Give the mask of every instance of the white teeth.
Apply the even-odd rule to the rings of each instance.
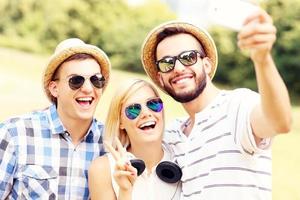
[[[140,125],[140,128],[142,128],[146,126],[149,126],[157,124],[153,121],[149,121],[147,122],[146,122]]]
[[[191,78],[186,77],[188,78],[183,78],[176,81],[174,82],[177,83],[182,83],[190,79]]]
[[[82,101],[92,101],[92,97],[80,97],[82,98],[77,98],[77,100]]]

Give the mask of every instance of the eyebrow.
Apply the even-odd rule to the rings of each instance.
[[[90,74],[84,74],[86,75],[82,74],[79,74],[75,73],[67,75],[66,78],[68,78],[74,76],[80,76],[87,77],[96,75],[100,75],[103,76],[101,73],[97,72],[98,73]]]

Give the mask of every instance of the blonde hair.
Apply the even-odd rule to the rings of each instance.
[[[143,87],[150,87],[158,98],[160,96],[157,90],[153,85],[148,82],[144,80],[138,79],[130,79],[125,82],[126,83],[121,83],[120,87],[117,89],[111,101],[109,109],[106,118],[104,136],[104,140],[111,144],[112,144],[113,147],[116,147],[115,142],[115,138],[118,137],[124,147],[128,148],[130,145],[130,141],[126,132],[124,129],[120,129],[120,125],[122,108],[123,105],[129,97],[133,95],[136,91]]]

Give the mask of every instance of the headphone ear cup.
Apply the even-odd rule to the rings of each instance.
[[[137,169],[137,174],[138,176],[142,174],[145,169],[145,164],[143,160],[139,159],[131,159],[130,162],[133,167]]]
[[[176,164],[172,162],[168,161],[164,161],[160,163],[159,163],[157,167],[156,168],[156,173],[159,178],[163,181],[169,183],[174,183],[178,182],[181,178],[182,176],[182,172],[180,167]]]

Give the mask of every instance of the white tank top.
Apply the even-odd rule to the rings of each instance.
[[[177,200],[180,198],[181,186],[181,182],[173,183],[174,184],[167,183],[159,179],[159,178],[156,174],[155,169],[156,171],[156,166],[150,171],[152,171],[148,176],[147,174],[147,170],[143,170],[145,171],[139,176],[135,182],[133,189],[132,200],[142,200],[140,199],[147,200]],[[115,181],[113,177],[115,163],[114,159],[110,153],[107,154],[109,160],[111,172],[112,182],[112,186],[117,197],[119,192],[119,187],[117,183]],[[167,152],[164,148],[164,155],[161,161],[171,161],[171,156],[169,152]]]

